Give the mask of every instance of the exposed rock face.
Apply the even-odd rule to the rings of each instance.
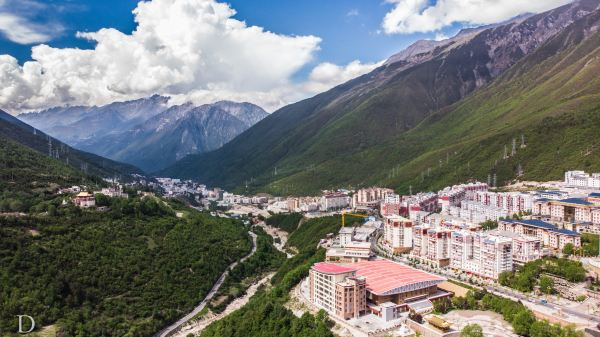
[[[64,139],[75,147],[113,159],[133,164],[149,172],[163,168],[188,155],[217,149],[268,115],[263,109],[253,104],[224,101],[200,106],[196,106],[190,103],[168,107],[168,97],[154,96],[149,98],[134,101],[114,103],[101,107],[78,107],[56,108],[37,113],[22,114],[18,117],[55,136]]]

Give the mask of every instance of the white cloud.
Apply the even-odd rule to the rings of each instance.
[[[449,36],[441,32],[437,32],[434,38],[435,41],[441,41],[449,39]]]
[[[503,21],[524,13],[539,13],[571,2],[573,0],[437,0],[434,5],[428,0],[387,0],[387,2],[395,4],[394,8],[386,14],[382,24],[383,29],[387,34],[399,33],[434,32],[455,23],[478,24],[489,24]]]
[[[95,32],[81,32],[77,36],[96,42],[94,49],[54,48],[43,44],[32,47],[32,60],[20,66],[15,58],[8,55],[0,56],[0,107],[15,112],[68,104],[100,105],[119,100],[133,99],[157,93],[174,97],[174,102],[187,100],[202,103],[223,99],[253,102],[272,109],[317,92],[311,90],[332,86],[370,69],[373,65],[364,65],[356,62],[329,72],[330,77],[320,72],[333,64],[320,65],[315,70],[308,83],[294,84],[291,80],[292,75],[311,62],[319,48],[320,38],[313,36],[290,36],[273,33],[232,18],[235,12],[229,5],[211,0],[155,0],[148,2],[140,2],[134,12],[137,27],[132,34],[125,34],[109,27]]]
[[[384,61],[376,63],[361,63],[358,59],[344,66],[341,66],[330,63],[322,63],[315,67],[310,73],[308,82],[304,84],[304,91],[309,92],[316,93],[325,91],[334,87],[339,84],[343,83],[357,77],[369,72],[382,65]]]
[[[63,28],[57,24],[46,24],[34,23],[26,17],[29,15],[33,15],[44,9],[45,5],[36,1],[26,0],[20,0],[16,3],[7,4],[5,0],[0,0],[0,34],[10,41],[20,44],[31,44],[45,42],[49,41],[54,35],[61,32]]]

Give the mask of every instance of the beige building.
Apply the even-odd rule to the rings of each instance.
[[[330,313],[344,319],[358,317],[366,312],[366,280],[362,277],[356,276],[356,269],[348,266],[328,263],[317,263],[311,267],[309,274],[310,301]]]
[[[499,220],[498,230],[511,232],[534,237],[540,239],[544,246],[555,249],[562,250],[566,244],[570,243],[575,247],[581,247],[581,241],[580,234],[571,230],[559,228],[549,223],[539,220],[519,220],[505,219],[500,221]]]

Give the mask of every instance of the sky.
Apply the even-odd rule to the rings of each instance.
[[[454,35],[462,28],[503,21],[527,12],[541,12],[569,2],[569,0],[307,0],[232,0],[225,2],[214,0],[155,0],[140,2],[131,0],[0,0],[0,108],[15,113],[64,105],[99,105],[158,94],[171,96],[174,104],[190,101],[200,104],[226,99],[256,103],[271,111],[290,103],[316,94],[372,70],[389,57],[419,39],[442,39]]]

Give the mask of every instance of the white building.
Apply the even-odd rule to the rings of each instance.
[[[444,267],[448,265],[450,261],[450,245],[451,231],[437,226],[423,225],[413,227],[413,248],[411,252],[411,256],[425,263],[432,264],[436,267]]]
[[[513,270],[513,264],[512,241],[511,239],[495,235],[466,231],[452,232],[451,240],[450,257],[450,267],[485,278],[492,279],[497,279],[502,272]]]
[[[393,215],[395,216],[384,217],[384,235],[385,243],[396,253],[403,253],[411,250],[413,241],[412,221],[403,217]]]
[[[512,240],[512,244],[513,260],[515,264],[523,264],[537,260],[544,256],[543,245],[539,238],[506,231],[496,231],[498,230],[489,232],[489,234],[504,237]]]
[[[595,173],[591,174],[591,175],[583,171],[566,171],[565,174],[565,184],[570,187],[590,188],[594,188],[596,189],[600,188],[600,173]]]
[[[367,188],[358,190],[352,197],[352,208],[363,207],[375,207],[379,205],[383,201],[387,195],[394,193],[393,189],[376,187]]]
[[[350,201],[350,197],[342,193],[329,193],[322,196],[320,202],[320,209],[323,211],[338,210],[349,206]]]

